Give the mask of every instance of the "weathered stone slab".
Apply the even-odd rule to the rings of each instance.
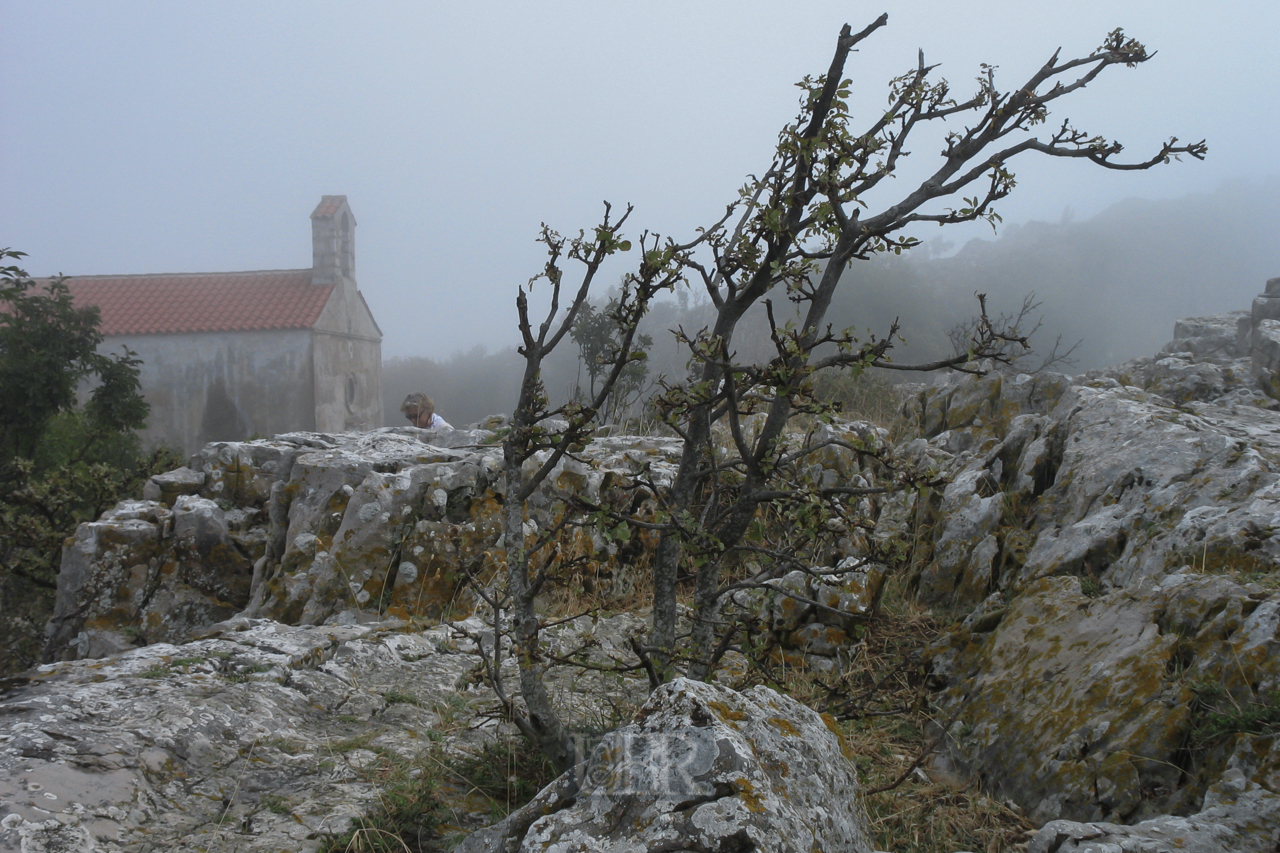
[[[350,819],[377,805],[377,786],[359,768],[379,747],[409,758],[423,747],[425,734],[440,722],[433,708],[452,696],[473,658],[451,652],[448,627],[421,634],[404,634],[394,625],[290,627],[258,619],[226,624],[214,637],[181,645],[156,644],[112,658],[53,664],[30,672],[27,684],[0,699],[0,852],[168,850],[186,853],[257,853],[317,850],[324,834],[344,831]],[[415,704],[387,700],[392,693],[413,696]]]

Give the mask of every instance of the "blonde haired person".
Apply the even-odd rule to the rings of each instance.
[[[410,422],[416,427],[423,429],[454,429],[449,423],[435,413],[433,400],[423,392],[415,392],[407,396],[400,408]]]

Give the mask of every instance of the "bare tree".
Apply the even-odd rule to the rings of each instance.
[[[566,457],[588,442],[609,395],[632,363],[645,355],[635,348],[636,330],[654,296],[682,280],[685,257],[691,246],[681,246],[646,233],[639,238],[640,258],[636,271],[626,275],[609,315],[614,324],[613,346],[592,399],[551,408],[540,376],[544,359],[560,344],[586,306],[590,290],[602,263],[613,254],[632,250],[620,231],[632,211],[630,207],[614,222],[607,202],[604,217],[591,234],[567,239],[544,225],[540,238],[549,255],[543,271],[518,292],[517,302],[524,368],[518,400],[503,445],[503,537],[506,562],[506,590],[494,595],[481,590],[494,615],[494,639],[491,650],[481,649],[490,683],[522,734],[562,768],[573,758],[569,737],[542,680],[547,666],[539,640],[543,624],[534,604],[556,562],[556,541],[569,520],[566,516],[555,529],[526,532],[528,500]],[[523,708],[518,707],[502,682],[500,659],[504,612],[509,612],[511,646],[518,668]],[[544,320],[534,329],[527,295],[540,280],[550,287],[549,304]],[[580,263],[583,274],[575,292],[565,292],[562,264],[565,259]]]
[[[994,66],[983,66],[976,92],[961,102],[920,55],[915,67],[889,84],[889,106],[860,131],[853,130],[844,65],[854,47],[888,22],[884,15],[856,35],[845,25],[827,74],[803,80],[799,116],[782,130],[773,161],[762,176],[751,178],[721,219],[686,244],[642,235],[637,270],[626,277],[611,316],[616,330],[592,398],[551,409],[539,374],[545,358],[575,326],[603,260],[631,248],[619,231],[632,210],[613,222],[609,210],[590,236],[567,239],[543,226],[549,261],[529,287],[544,279],[551,289],[546,319],[534,330],[525,288],[517,299],[525,365],[518,403],[504,444],[506,589],[486,596],[494,612],[495,635],[503,634],[502,612],[510,611],[510,644],[520,672],[521,708],[502,685],[499,640],[485,660],[491,683],[521,731],[562,767],[572,758],[572,747],[542,680],[549,662],[540,645],[541,620],[534,602],[556,566],[556,543],[571,513],[554,530],[526,531],[527,501],[564,459],[587,442],[611,392],[637,357],[637,327],[655,294],[691,278],[703,284],[715,316],[705,329],[677,335],[692,350],[693,378],[665,388],[659,403],[667,423],[684,441],[678,474],[665,492],[637,475],[635,485],[661,498],[663,510],[656,519],[629,518],[625,509],[579,504],[575,509],[662,531],[654,562],[654,617],[649,647],[633,646],[655,683],[676,671],[677,573],[686,562],[695,569],[695,604],[687,672],[704,679],[732,641],[719,616],[724,596],[743,588],[772,587],[770,570],[725,584],[723,570],[745,553],[780,566],[800,565],[793,547],[759,537],[761,508],[778,513],[786,535],[858,524],[862,502],[890,491],[937,485],[926,473],[899,467],[872,440],[795,440],[786,430],[795,413],[831,416],[812,391],[815,372],[834,369],[957,370],[979,373],[981,360],[1010,361],[1027,343],[1017,328],[989,320],[983,300],[962,352],[927,364],[897,364],[888,357],[899,329],[866,341],[823,325],[833,294],[851,263],[918,245],[903,229],[916,223],[998,222],[993,206],[1016,186],[1009,161],[1029,153],[1084,160],[1109,169],[1145,169],[1183,154],[1203,158],[1205,144],[1179,145],[1173,138],[1145,162],[1116,163],[1122,146],[1063,124],[1040,137],[1051,103],[1089,84],[1109,65],[1138,65],[1150,58],[1144,46],[1116,31],[1092,54],[1063,62],[1057,53],[1019,89],[1002,93],[995,84]],[[908,139],[920,128],[959,120],[969,123],[946,133],[937,168],[897,200],[872,213],[865,200],[899,169]],[[835,443],[877,462],[885,476],[878,484],[830,484],[806,474],[813,450]],[[764,306],[769,322],[772,355],[761,363],[745,364],[735,358],[735,331],[752,306]],[[584,275],[572,296],[564,290],[562,259],[580,262]],[[798,322],[777,322],[772,297],[785,297],[798,307]],[[931,203],[961,197],[960,206],[936,208]]]
[[[1203,142],[1180,146],[1174,137],[1145,161],[1118,163],[1122,145],[1075,129],[1068,120],[1046,133],[1049,105],[1087,86],[1111,65],[1137,66],[1151,57],[1146,48],[1117,29],[1090,55],[1062,61],[1058,51],[1022,85],[1005,92],[996,87],[995,66],[983,65],[975,93],[960,101],[919,55],[915,68],[889,82],[888,108],[856,131],[847,105],[854,84],[843,76],[850,51],[888,21],[884,14],[856,35],[845,25],[826,75],[803,80],[801,113],[781,132],[774,160],[763,175],[746,183],[728,218],[704,232],[706,253],[683,259],[690,276],[702,283],[717,312],[712,325],[684,338],[695,354],[695,380],[666,390],[664,402],[668,422],[686,441],[678,474],[666,498],[670,522],[656,553],[652,647],[667,670],[676,645],[677,580],[683,557],[691,556],[696,568],[691,676],[706,677],[716,649],[722,573],[762,504],[793,498],[776,487],[775,476],[798,452],[783,439],[790,416],[808,406],[809,380],[815,371],[838,367],[976,371],[981,358],[1005,359],[1025,342],[1016,329],[999,329],[982,313],[963,352],[928,364],[897,364],[888,359],[897,325],[881,340],[860,341],[822,325],[833,293],[850,264],[888,250],[898,254],[920,242],[902,230],[917,223],[998,222],[993,206],[1016,186],[1011,160],[1029,154],[1084,160],[1107,169],[1144,170],[1186,154],[1201,160],[1207,151]],[[775,358],[755,367],[734,363],[734,330],[749,308],[779,293],[799,306],[801,322],[774,328]],[[888,179],[897,175],[911,136],[929,125],[949,127],[958,120],[968,123],[947,131],[937,168],[896,200],[871,212],[865,200]],[[714,429],[722,424],[730,436],[728,456],[715,450]],[[763,422],[751,433],[743,428],[743,414],[758,412]],[[930,204],[959,197],[955,208]],[[835,353],[817,355],[824,345]]]
[[[1076,363],[1074,354],[1084,341],[1079,339],[1064,348],[1062,338],[1059,334],[1048,351],[1041,353],[1031,349],[1012,358],[1008,366],[1030,374],[1042,373],[1052,367],[1067,367]],[[1003,312],[990,322],[998,330],[1020,330],[1021,336],[1030,340],[1043,326],[1043,315],[1036,314],[1042,303],[1037,300],[1035,292],[1031,292],[1024,296],[1017,312]],[[982,317],[973,317],[954,325],[946,332],[955,354],[966,352]],[[976,294],[983,309],[984,316],[986,294]]]

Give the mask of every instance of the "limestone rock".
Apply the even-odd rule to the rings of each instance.
[[[1051,574],[1086,572],[1109,584],[1121,586],[1160,576],[1184,564],[1199,563],[1203,569],[1229,562],[1266,564],[1280,557],[1280,470],[1269,460],[1280,457],[1280,417],[1264,410],[1195,404],[1179,409],[1135,389],[1077,387],[1059,404],[1054,413],[1065,439],[1053,486],[1042,496],[1036,508],[1037,539],[1018,572],[1016,584]]]
[[[1189,353],[1199,360],[1214,359],[1234,359],[1248,355],[1237,348],[1241,320],[1249,317],[1249,312],[1237,311],[1214,315],[1181,319],[1175,323],[1173,340],[1162,348],[1161,353]]]
[[[217,629],[216,636],[182,645],[156,644],[111,658],[50,664],[27,673],[27,684],[0,698],[0,852],[29,853],[36,850],[97,851],[168,850],[184,853],[239,853],[317,850],[325,833],[344,831],[351,819],[378,804],[375,778],[359,769],[369,747],[408,757],[423,747],[426,733],[439,724],[437,711],[472,664],[472,657],[451,652],[448,626],[421,634],[405,634],[394,624],[335,627],[289,627],[266,621],[241,619]],[[412,694],[415,704],[389,702],[391,693]]]
[[[491,712],[497,697],[475,677],[474,640],[492,642],[492,628],[475,616],[416,632],[400,620],[324,626],[290,626],[240,616],[207,628],[206,636],[180,645],[160,643],[101,659],[44,665],[3,686],[0,708],[0,852],[173,850],[182,853],[258,853],[318,850],[326,835],[345,832],[351,819],[379,809],[380,767],[391,760],[437,766],[419,755],[471,753],[500,733],[514,735],[510,726],[495,726]],[[601,734],[593,728],[608,708],[639,707],[648,689],[643,676],[598,678],[571,667],[553,666],[546,679],[567,724],[582,737]],[[625,614],[607,618],[582,617],[545,630],[550,650],[558,655],[589,646],[596,664],[616,660],[645,623],[636,616]],[[482,827],[489,814],[486,802],[470,806],[464,789],[451,804],[464,820],[455,829]]]
[[[1270,298],[1258,318],[1237,314],[1184,320],[1162,355],[1065,381],[1053,398],[1002,400],[1006,378],[947,378],[920,392],[912,412],[930,436],[924,449],[951,480],[944,493],[888,507],[876,535],[902,536],[933,524],[919,581],[921,596],[972,611],[932,653],[932,674],[947,687],[937,701],[959,715],[947,742],[948,759],[1017,803],[1038,821],[1057,821],[1036,840],[1037,850],[1166,850],[1168,837],[1183,837],[1190,849],[1270,849],[1280,785],[1270,770],[1270,736],[1230,734],[1185,751],[1210,713],[1262,707],[1280,680],[1280,593],[1273,591],[1280,550],[1280,419],[1250,373],[1272,317]],[[1253,363],[1240,342],[1253,334]]]
[[[206,476],[203,472],[193,470],[184,466],[169,472],[158,474],[149,478],[143,489],[143,500],[161,502],[171,507],[180,495],[196,495],[205,482]]]
[[[1033,808],[1032,820],[1043,821],[1065,816],[1087,820],[1114,820],[1132,815],[1142,802],[1142,788],[1175,788],[1179,773],[1169,761],[1180,747],[1188,727],[1190,688],[1167,677],[1176,637],[1161,633],[1155,622],[1158,602],[1117,593],[1097,600],[1084,597],[1076,578],[1047,579],[1014,600],[993,634],[982,646],[964,644],[956,668],[974,674],[966,689],[972,698],[956,740],[956,752],[989,777],[997,787]]]
[[[1280,398],[1280,356],[1280,320],[1272,319],[1265,319],[1256,324],[1252,331],[1251,342],[1252,370],[1254,377],[1268,395],[1274,398]],[[1280,299],[1272,299],[1268,302],[1280,303]]]
[[[630,724],[607,735],[582,767],[572,770],[500,824],[470,836],[457,850],[461,853],[488,851],[598,851],[604,853],[660,849],[806,851],[817,850],[870,851],[855,769],[842,752],[838,739],[815,712],[762,686],[741,694],[717,685],[679,679],[658,689]]]
[[[1162,357],[1137,359],[1116,367],[1088,372],[1086,378],[1095,382],[1112,377],[1122,385],[1137,387],[1177,404],[1197,401],[1271,408],[1276,404],[1257,386],[1250,359],[1202,361],[1189,352],[1175,352]]]
[[[1203,394],[1184,384],[1182,405],[1099,374],[1061,391],[1051,409],[937,434],[928,443],[952,482],[926,513],[938,519],[931,559],[920,578],[920,590],[927,600],[971,606],[993,590],[1015,589],[1053,574],[1085,574],[1106,586],[1123,586],[1162,576],[1184,564],[1264,571],[1280,557],[1280,470],[1272,460],[1280,460],[1280,417],[1265,408],[1239,404],[1241,384]],[[903,509],[891,507],[880,524],[889,532],[905,533]],[[923,393],[926,399],[952,399],[965,394],[944,383]],[[994,401],[991,409],[1022,409],[1021,401]],[[967,381],[989,391],[993,383],[984,379]]]
[[[1221,578],[1181,572],[1151,588],[1127,589],[1091,598],[1082,594],[1078,578],[1050,578],[1039,582],[1011,602],[988,637],[977,636],[977,622],[955,632],[939,655],[950,680],[965,687],[948,695],[947,704],[966,703],[952,732],[952,752],[971,770],[983,773],[997,791],[1025,805],[1034,820],[1129,821],[1168,811],[1184,813],[1230,776],[1208,755],[1189,767],[1181,755],[1192,729],[1204,719],[1196,716],[1196,690],[1210,684],[1240,707],[1280,686],[1278,620],[1280,600]],[[1279,777],[1259,783],[1267,797],[1280,797]]]
[[[887,572],[885,566],[850,556],[834,567],[814,567],[808,571],[795,570],[767,583],[768,588],[741,590],[734,594],[733,602],[766,625],[784,646],[822,657],[835,657],[849,642],[857,626],[871,616],[879,600]]]
[[[1261,737],[1241,736],[1220,782],[1210,787],[1200,810],[1188,816],[1165,815],[1128,826],[1104,823],[1082,824],[1064,820],[1051,821],[1039,831],[1028,846],[1028,853],[1110,853],[1117,850],[1138,853],[1163,853],[1174,850],[1190,853],[1272,853],[1280,842],[1280,750],[1274,735]]]
[[[961,604],[973,604],[985,596],[992,577],[992,562],[995,556],[995,539],[993,535],[1004,514],[1004,498],[990,473],[983,469],[970,469],[957,476],[945,489],[939,512],[946,520],[945,528],[936,542],[933,562],[923,570],[920,580],[921,596],[930,603],[953,599]]]
[[[438,618],[448,605],[466,611],[467,601],[454,601],[460,579],[492,569],[490,555],[500,535],[501,451],[492,432],[478,429],[427,431],[403,427],[353,434],[292,433],[265,440],[209,444],[186,467],[151,479],[146,492],[158,500],[126,502],[80,530],[65,551],[56,609],[44,652],[47,661],[108,654],[144,643],[179,641],[238,612],[292,624],[320,624],[361,609],[399,617]],[[641,471],[659,486],[671,482],[680,450],[679,440],[653,437],[608,437],[596,442],[577,459],[565,458],[543,489],[531,499],[530,534],[553,523],[557,495],[576,493],[593,500]],[[584,530],[580,547],[605,563],[601,577],[622,577],[620,567],[633,556]]]
[[[1010,421],[1018,415],[1047,411],[1069,385],[1068,378],[1059,374],[1047,373],[1034,375],[1020,374],[1010,376],[999,372],[992,372],[985,376],[959,378],[945,375],[904,404],[904,413],[919,424],[925,436],[932,438],[946,431],[978,426],[993,434],[1002,435]]]

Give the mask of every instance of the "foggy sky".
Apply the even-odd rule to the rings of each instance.
[[[33,275],[187,272],[309,267],[310,212],[323,194],[346,194],[357,219],[357,280],[385,334],[384,354],[443,356],[480,342],[494,348],[515,342],[514,293],[542,264],[535,237],[542,220],[565,233],[594,225],[604,200],[635,205],[630,235],[645,229],[684,238],[716,219],[748,173],[764,171],[779,128],[796,113],[796,80],[825,70],[841,24],[860,29],[886,10],[890,21],[848,61],[863,116],[884,107],[886,80],[915,66],[917,48],[965,95],[982,61],[999,65],[997,84],[1006,90],[1027,78],[1061,45],[1065,56],[1088,54],[1117,25],[1160,53],[1143,67],[1114,69],[1060,107],[1053,117],[1123,142],[1134,160],[1150,155],[1169,136],[1209,142],[1209,157],[1136,173],[1108,172],[1077,162],[1015,162],[1019,189],[998,208],[1008,222],[1087,217],[1125,197],[1172,198],[1212,189],[1228,178],[1274,175],[1279,71],[1273,55],[1280,3],[1227,1],[1211,14],[1202,2],[1081,2],[1034,7],[1020,0],[963,2],[560,2],[121,2],[93,4],[55,0],[0,0],[5,44],[0,66],[0,243],[30,253],[24,264]],[[911,161],[923,169],[937,146],[919,145]],[[945,234],[956,242],[991,231],[978,226]]]

